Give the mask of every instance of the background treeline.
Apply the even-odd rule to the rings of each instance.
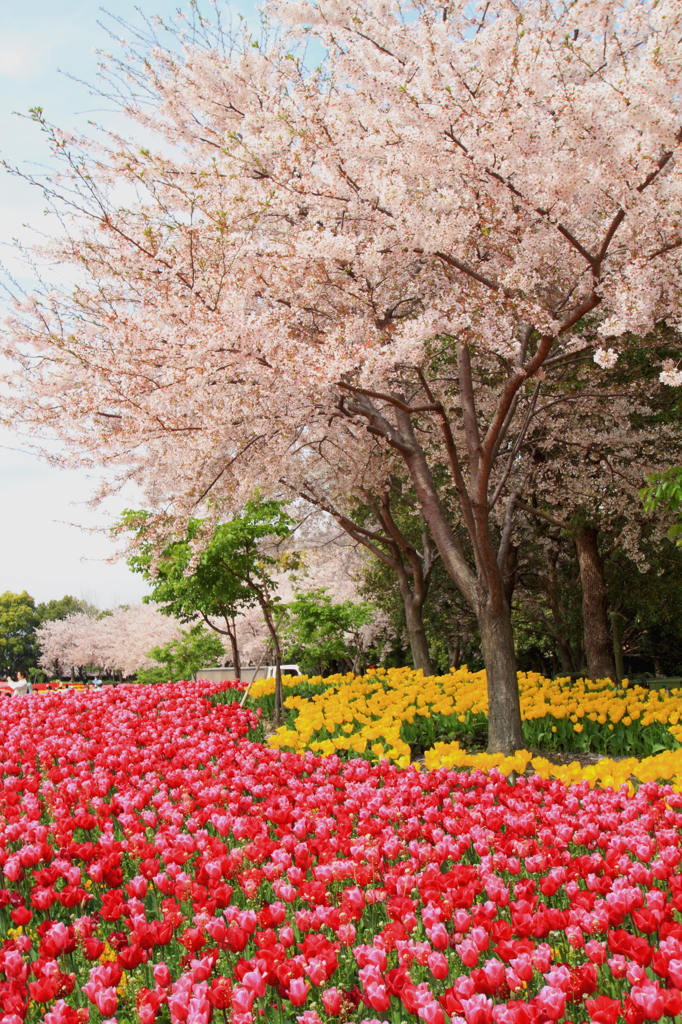
[[[241,664],[273,663],[271,626],[275,626],[282,662],[296,662],[307,675],[363,670],[372,664],[415,664],[439,673],[466,662],[472,670],[483,665],[477,620],[452,583],[426,533],[407,484],[394,476],[383,503],[384,522],[390,523],[391,557],[382,557],[375,530],[371,549],[342,531],[340,545],[329,540],[334,518],[324,514],[295,550],[301,507],[286,512],[280,502],[257,505],[237,520],[216,528],[214,540],[193,571],[187,575],[191,551],[186,541],[170,543],[161,573],[152,579],[150,560],[139,554],[130,564],[151,582],[154,605],[103,611],[70,595],[39,604],[26,592],[0,594],[0,675],[49,675],[84,679],[97,673],[120,679],[138,676],[140,681],[188,677],[205,665],[235,663],[235,651]],[[562,522],[546,505],[531,501],[511,548],[505,579],[512,608],[518,667],[551,676],[596,674],[590,660],[603,644],[601,673],[612,676],[682,675],[682,623],[680,595],[682,548],[637,501],[608,516],[577,509]],[[358,528],[368,531],[376,510],[357,502],[347,511]],[[270,626],[261,612],[266,597]],[[273,538],[272,523],[280,524]]]
[[[26,590],[19,593],[6,591],[0,595],[0,677],[15,676],[21,670],[26,676],[37,671],[40,652],[37,635],[38,628],[45,622],[64,619],[73,614],[81,613],[93,616],[98,614],[98,610],[90,602],[67,595],[60,598],[37,603]]]
[[[396,574],[381,560],[370,556],[358,569],[355,596],[349,596],[347,582],[339,595],[330,588],[304,588],[278,610],[282,660],[299,664],[305,673],[315,674],[364,669],[371,664],[400,665],[413,663],[405,615],[405,605]],[[680,613],[680,580],[682,576],[682,550],[667,540],[642,545],[647,559],[638,565],[623,552],[617,533],[597,533],[597,549],[603,571],[610,643],[623,652],[622,673],[632,679],[648,675],[676,676],[682,674],[682,617]],[[581,574],[574,537],[547,531],[540,541],[520,546],[516,554],[513,583],[513,616],[519,669],[541,671],[544,675],[587,674]],[[70,595],[39,604],[26,591],[0,594],[0,677],[15,676],[19,670],[34,678],[40,671],[39,628],[48,621],[68,620],[73,623],[112,615]],[[429,657],[434,671],[441,672],[466,662],[470,668],[483,667],[477,623],[436,558],[430,571],[428,591],[421,612]],[[173,652],[175,660],[157,656],[161,676],[198,670],[197,658],[219,663],[233,662],[230,644],[206,643],[206,632],[194,626],[190,642]],[[268,643],[266,627],[252,614],[241,620],[239,633],[244,665],[264,656]],[[83,679],[100,667],[93,664],[61,671],[58,664],[52,674]],[[157,628],[140,647],[155,647],[164,640]],[[191,648],[191,656],[177,658]]]

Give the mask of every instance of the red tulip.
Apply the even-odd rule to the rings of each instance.
[[[341,1013],[342,1003],[341,993],[335,986],[324,990],[321,997],[326,1012],[331,1016],[337,1016]]]
[[[98,1009],[103,1016],[109,1016],[115,1012],[118,1000],[116,990],[112,987],[97,990],[94,996],[94,1001]]]
[[[622,1006],[620,1001],[602,994],[594,999],[586,999],[585,1006],[594,1024],[616,1024],[622,1011]]]
[[[293,1005],[300,1006],[306,1001],[310,986],[304,979],[300,978],[292,978],[289,984],[287,994]]]

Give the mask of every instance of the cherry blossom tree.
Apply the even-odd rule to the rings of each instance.
[[[35,112],[64,168],[42,185],[66,229],[48,256],[77,270],[73,288],[46,290],[19,303],[4,350],[19,363],[9,407],[14,420],[59,436],[82,462],[113,467],[141,483],[147,505],[184,522],[201,511],[218,519],[244,503],[257,486],[278,497],[284,469],[303,464],[320,433],[344,418],[380,441],[388,457],[401,460],[442,561],[479,622],[488,681],[490,750],[510,750],[522,744],[510,608],[504,581],[519,496],[507,486],[533,417],[537,385],[583,350],[608,374],[632,333],[644,338],[658,322],[680,325],[680,42],[682,7],[677,0],[579,0],[567,5],[538,0],[302,0],[266,5],[272,31],[264,40],[229,36],[207,16],[149,38],[139,31],[105,70],[102,88],[129,118],[129,129],[80,140],[50,126]],[[661,367],[664,383],[675,386],[682,376],[675,361]]]
[[[93,635],[96,629],[96,619],[86,613],[73,613],[62,619],[46,621],[37,631],[37,639],[40,651],[39,664],[48,671],[58,674],[73,674],[79,672],[81,668],[89,664],[97,664]]]
[[[40,626],[36,634],[41,653],[40,664],[49,671],[59,671],[64,674],[77,674],[89,665],[109,675],[119,674],[123,679],[132,676],[141,668],[150,668],[155,664],[148,654],[152,647],[165,645],[181,636],[181,625],[179,621],[162,613],[160,609],[150,604],[120,608],[97,617],[82,613],[75,613],[63,619],[47,621]]]

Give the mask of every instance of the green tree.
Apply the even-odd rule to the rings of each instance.
[[[70,615],[80,613],[95,617],[98,613],[98,609],[88,601],[65,594],[62,598],[49,600],[38,604],[36,609],[40,622],[50,621],[63,619]]]
[[[233,654],[235,673],[240,676],[240,659],[234,616],[247,608],[259,605],[271,639],[276,672],[275,721],[280,721],[282,708],[281,651],[277,629],[278,603],[273,575],[281,562],[267,546],[290,535],[293,522],[280,501],[254,499],[246,504],[239,515],[215,528],[211,538],[194,565],[194,544],[208,527],[199,519],[190,520],[185,537],[159,539],[159,524],[149,512],[127,510],[123,515],[119,528],[134,533],[134,552],[128,559],[129,566],[149,582],[152,593],[144,600],[158,603],[164,611],[187,623],[199,616],[213,630],[229,637]],[[215,623],[219,617],[223,625]]]
[[[618,543],[613,543],[606,562],[606,575],[609,591],[609,606],[619,618],[619,632],[622,640],[625,674],[634,679],[648,672],[657,675],[682,675],[682,623],[680,619],[680,579],[682,575],[682,545],[677,547],[666,539],[642,537],[641,547],[647,565],[636,566],[623,552]]]
[[[145,684],[188,679],[194,676],[199,669],[221,656],[223,652],[222,643],[218,635],[210,632],[198,623],[188,630],[183,630],[180,637],[163,646],[156,646],[148,652],[148,656],[158,662],[159,666],[140,670],[137,675],[137,682]]]
[[[19,670],[27,674],[36,664],[38,653],[35,631],[40,621],[34,599],[28,592],[14,593],[6,590],[0,597],[0,671],[4,677],[9,676],[14,677]]]
[[[661,511],[673,517],[674,521],[668,532],[668,536],[678,547],[682,548],[682,466],[672,466],[665,472],[653,475],[649,478],[648,485],[641,493],[646,513]]]
[[[372,607],[366,602],[355,603],[349,599],[336,604],[325,589],[321,588],[298,594],[295,599],[287,605],[287,620],[283,632],[283,639],[287,658],[299,665],[304,673],[323,675],[332,671],[347,670],[358,670],[359,630],[372,620]]]

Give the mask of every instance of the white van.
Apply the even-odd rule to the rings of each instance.
[[[203,668],[197,671],[196,680],[206,679],[213,681],[230,681],[235,679],[234,666],[224,666]],[[241,666],[241,680],[248,683],[260,678],[275,678],[276,665],[254,666]],[[287,663],[280,666],[282,676],[294,676],[301,675],[301,671],[298,665]]]

